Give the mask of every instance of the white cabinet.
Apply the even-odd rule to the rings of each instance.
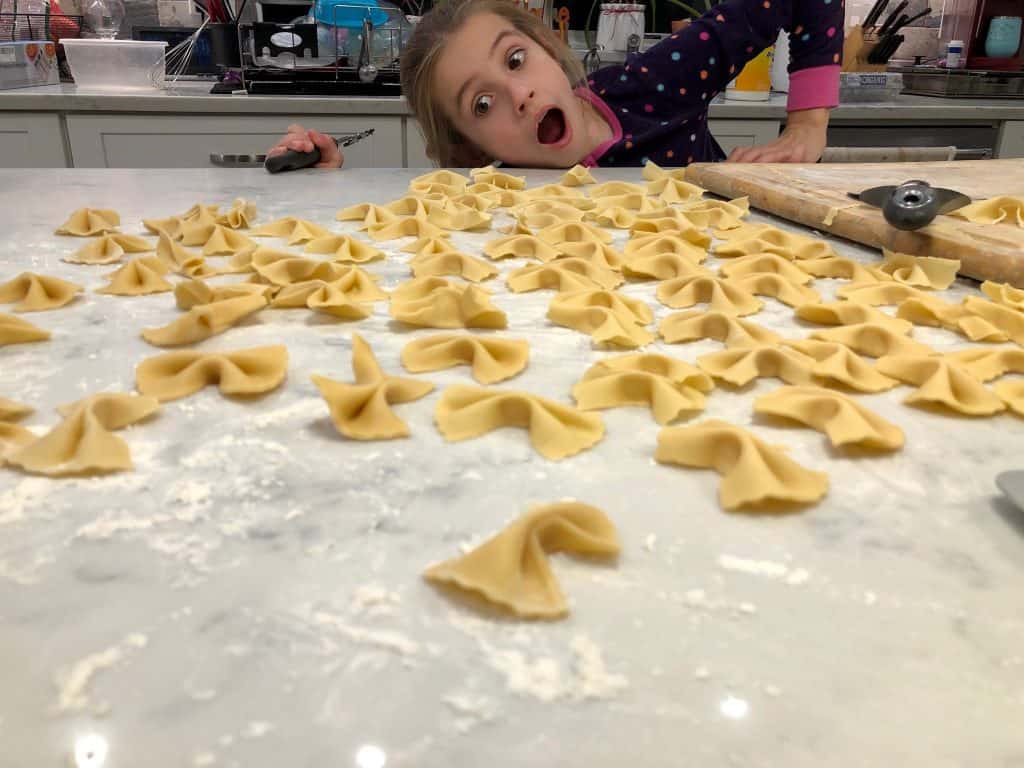
[[[996,154],[998,159],[1015,158],[1024,158],[1024,121],[1005,121],[1001,127]]]
[[[0,168],[42,168],[65,167],[69,165],[66,155],[60,116],[54,113],[9,112],[0,115]]]
[[[417,121],[411,117],[406,120],[406,134],[405,139],[407,167],[414,168],[430,168],[436,165],[427,155],[425,143]]]
[[[199,116],[153,114],[149,115],[70,114],[65,118],[74,167],[141,168],[166,167],[210,167],[210,153],[239,154],[256,154],[265,152],[286,130],[290,123],[299,122],[335,136],[340,136],[374,128],[374,135],[344,150],[346,167],[404,167],[403,117],[399,116],[311,116],[303,122],[303,116],[260,117],[219,115]]]
[[[708,121],[708,126],[711,133],[728,156],[735,148],[767,143],[778,138],[781,128],[781,122],[777,120],[750,120],[714,119]]]

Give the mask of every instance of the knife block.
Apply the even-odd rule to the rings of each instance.
[[[845,39],[842,71],[849,72],[884,72],[888,69],[886,64],[872,64],[867,61],[867,57],[878,43],[880,38],[875,34],[864,32],[863,27],[859,25],[851,28]]]

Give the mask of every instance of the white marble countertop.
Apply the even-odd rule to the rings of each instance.
[[[168,90],[149,93],[118,93],[81,89],[72,84],[66,84],[0,91],[0,111],[112,112],[230,114],[341,114],[410,115],[405,98],[385,97],[370,98],[358,97],[293,96],[214,95],[209,93],[211,82],[181,81]],[[1024,100],[950,99],[915,96],[900,96],[890,101],[842,104],[831,113],[832,121],[974,121],[1024,120]],[[786,95],[775,94],[766,102],[746,102],[718,99],[709,107],[711,119],[785,119]]]
[[[289,378],[280,389],[253,403],[225,399],[213,388],[164,406],[156,418],[124,431],[137,469],[97,479],[48,479],[0,469],[0,762],[18,768],[68,766],[76,744],[107,744],[105,768],[183,766],[749,766],[1007,766],[1024,754],[1023,514],[998,495],[992,478],[1024,461],[1024,420],[1008,415],[976,420],[939,416],[901,405],[907,387],[859,400],[906,430],[906,449],[882,458],[849,459],[827,451],[821,433],[753,423],[750,403],[779,382],[764,379],[741,393],[715,389],[704,415],[745,425],[832,481],[828,497],[804,513],[780,516],[726,514],[718,508],[716,473],[657,465],[652,459],[658,427],[644,408],[603,411],[608,435],[594,449],[557,464],[542,459],[517,429],[458,444],[445,444],[431,421],[442,388],[472,381],[464,367],[422,376],[438,386],[432,396],[397,409],[413,430],[410,440],[352,443],[335,433],[309,374],[349,380],[352,331],[368,339],[386,370],[399,373],[399,351],[408,340],[432,331],[398,331],[380,302],[371,318],[352,325],[294,310],[271,310],[198,346],[207,351],[285,342],[290,352]],[[198,201],[228,204],[237,195],[256,201],[261,222],[293,213],[348,232],[333,216],[346,203],[393,200],[415,171],[309,172],[270,177],[258,170],[0,171],[0,282],[27,269],[77,280],[88,292],[68,308],[25,316],[54,333],[49,343],[0,347],[0,394],[37,407],[27,425],[41,429],[56,422],[54,406],[103,389],[130,391],[136,362],[162,351],[142,342],[138,331],[177,316],[170,293],[135,299],[95,293],[109,268],[68,265],[59,259],[82,243],[50,234],[71,210],[84,205],[118,209],[127,232],[141,232],[141,218],[176,214]],[[532,504],[572,497],[601,506],[617,525],[624,548],[617,566],[596,566],[557,556],[553,565],[572,607],[564,622],[530,623],[484,619],[428,587],[419,576],[426,565],[490,534]],[[492,280],[495,302],[510,314],[509,336],[529,338],[532,360],[525,374],[501,385],[569,402],[569,388],[601,353],[581,334],[544,320],[551,292],[514,295]],[[769,300],[755,321],[791,337],[806,335],[788,308]],[[405,254],[368,266],[389,290],[408,277]],[[915,328],[914,337],[941,350],[966,346],[946,330]],[[649,347],[689,361],[721,346],[710,342]],[[649,282],[621,288],[665,316]],[[455,244],[474,252],[488,235],[457,235]],[[843,255],[870,260],[867,250],[836,242]],[[601,179],[638,179],[636,171],[600,171]],[[978,289],[964,281],[946,293],[951,300]],[[830,300],[839,281],[820,280],[814,285]],[[531,184],[554,179],[552,172],[530,172]]]

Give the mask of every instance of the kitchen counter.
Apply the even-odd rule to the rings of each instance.
[[[751,420],[751,402],[779,382],[766,379],[743,391],[713,390],[703,414],[746,426],[805,466],[830,474],[830,492],[821,503],[794,515],[727,514],[718,507],[716,473],[658,465],[652,459],[658,427],[645,408],[603,411],[607,437],[593,449],[556,464],[538,456],[521,430],[503,430],[464,443],[446,444],[432,423],[433,408],[446,385],[472,382],[465,367],[423,375],[438,388],[421,401],[396,407],[413,436],[392,442],[354,443],[335,433],[310,374],[350,381],[351,333],[364,335],[387,372],[400,375],[399,353],[407,341],[435,332],[396,328],[381,302],[368,320],[350,324],[302,310],[267,310],[197,347],[208,351],[286,343],[291,360],[285,385],[257,401],[226,399],[213,388],[165,405],[153,419],[118,433],[130,446],[135,470],[98,478],[47,479],[0,468],[0,739],[5,767],[67,766],[76,744],[108,745],[106,768],[208,766],[495,766],[728,766],[1007,765],[1024,752],[1024,616],[1021,611],[1024,515],[996,492],[994,475],[1021,466],[1024,420],[1007,414],[977,420],[945,416],[904,406],[907,387],[857,400],[904,429],[908,443],[898,454],[857,458],[832,452],[818,432]],[[25,423],[39,431],[56,423],[55,406],[102,390],[131,391],[135,364],[163,351],[143,343],[138,331],[178,317],[170,293],[133,299],[97,293],[111,267],[75,266],[60,260],[83,242],[50,234],[71,210],[85,205],[119,210],[125,231],[142,233],[140,221],[242,196],[257,203],[260,223],[292,213],[344,232],[355,225],[333,221],[337,208],[361,201],[384,202],[402,195],[414,170],[309,172],[270,177],[259,170],[0,171],[0,282],[28,269],[80,282],[88,291],[67,308],[23,316],[54,333],[50,342],[0,347],[0,394],[38,409]],[[612,566],[555,556],[552,565],[572,607],[563,622],[523,622],[482,615],[424,584],[423,567],[483,539],[531,505],[567,497],[599,505],[618,526],[623,554]],[[550,291],[515,295],[491,280],[495,303],[510,314],[507,335],[530,340],[529,369],[500,387],[525,390],[564,402],[587,366],[604,356],[586,336],[545,320]],[[401,241],[383,244],[391,258],[366,266],[388,290],[410,277]],[[793,338],[809,333],[788,308],[767,299],[765,310],[749,319]],[[940,329],[914,328],[913,337],[942,351],[968,346],[962,338]],[[692,362],[721,345],[708,342],[647,348]],[[620,288],[666,317],[650,282]],[[474,254],[492,233],[453,235],[455,245]],[[878,255],[845,242],[833,243],[840,254],[869,262]],[[638,170],[598,171],[601,180],[639,180]],[[963,280],[944,294],[954,301],[979,289]],[[829,301],[842,281],[820,280],[813,285]],[[553,172],[529,172],[531,186],[558,178]]]

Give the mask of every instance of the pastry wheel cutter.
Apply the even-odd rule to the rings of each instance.
[[[289,150],[281,154],[269,157],[265,154],[231,154],[211,153],[210,160],[212,164],[222,167],[255,167],[264,166],[269,173],[276,173],[310,167],[320,161],[320,150],[315,147],[311,152],[303,153]],[[350,146],[374,134],[375,129],[371,128],[355,134],[348,135],[340,139],[332,137],[336,145],[341,148]]]
[[[928,225],[940,214],[946,214],[972,203],[971,198],[955,190],[935,187],[922,180],[911,180],[895,186],[880,186],[865,190],[859,193],[849,193],[850,197],[864,203],[881,209],[885,220],[894,228],[907,231],[916,230]]]

